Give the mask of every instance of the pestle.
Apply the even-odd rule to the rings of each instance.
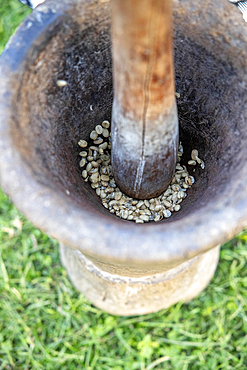
[[[171,182],[175,169],[178,145],[178,121],[175,97],[172,34],[172,0],[113,0],[112,5],[113,80],[114,84],[114,98],[112,114],[112,167],[115,180],[122,191],[133,198],[146,199],[154,197],[162,193]]]

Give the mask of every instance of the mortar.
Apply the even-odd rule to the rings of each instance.
[[[225,0],[206,0],[202,3],[174,0],[174,34],[176,90],[181,95],[177,101],[180,126],[180,138],[184,147],[184,164],[188,161],[192,149],[199,149],[199,155],[205,162],[205,169],[196,168],[191,174],[197,179],[182,204],[181,210],[170,218],[157,223],[137,224],[117,218],[106,210],[90,185],[82,180],[79,164],[79,149],[77,144],[80,139],[88,139],[90,131],[105,119],[111,120],[112,94],[112,81],[110,26],[110,2],[100,0],[63,0],[59,1],[47,0],[26,19],[9,42],[0,59],[1,82],[0,91],[0,166],[1,186],[22,213],[38,227],[59,241],[62,261],[74,285],[97,306],[113,314],[132,315],[157,311],[181,300],[188,301],[198,294],[207,285],[214,273],[219,258],[219,245],[230,239],[247,224],[247,134],[246,59],[247,28],[239,12]],[[58,79],[67,80],[67,86],[58,87],[56,83]]]

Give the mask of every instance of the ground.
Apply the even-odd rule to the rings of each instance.
[[[222,247],[219,265],[211,283],[196,299],[186,304],[178,304],[154,314],[132,317],[119,317],[110,315],[92,306],[71,284],[66,272],[59,262],[58,243],[37,229],[25,219],[0,190],[0,369],[20,369],[71,370],[75,369],[98,370],[159,370],[163,369],[182,370],[247,369],[247,275],[246,271],[247,251],[247,231],[243,232]],[[21,21],[31,10],[14,0],[0,0],[0,53],[9,38]]]

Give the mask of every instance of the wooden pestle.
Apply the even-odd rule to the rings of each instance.
[[[112,168],[116,182],[122,191],[133,198],[146,199],[159,195],[167,188],[172,179],[175,169],[178,146],[178,122],[175,95],[172,37],[172,0],[112,0],[112,8],[113,77],[114,83],[114,98],[112,116]]]

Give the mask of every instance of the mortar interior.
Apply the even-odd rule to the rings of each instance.
[[[12,127],[13,145],[21,155],[23,160],[39,182],[64,196],[67,189],[70,193],[70,206],[94,207],[94,212],[109,217],[116,222],[126,222],[109,213],[89,185],[82,180],[79,164],[79,148],[77,144],[80,139],[88,140],[90,131],[105,119],[111,120],[112,86],[110,37],[110,25],[109,20],[99,24],[95,23],[82,30],[78,26],[70,17],[51,28],[49,39],[41,37],[35,50],[31,48],[20,83],[14,99],[15,112]],[[187,198],[183,201],[181,210],[162,222],[171,222],[185,217],[196,210],[201,209],[210,202],[216,203],[229,184],[229,180],[236,171],[241,168],[246,156],[245,146],[246,134],[243,117],[243,107],[244,89],[237,71],[228,63],[218,59],[199,44],[192,34],[186,35],[181,26],[177,28],[174,37],[175,56],[176,90],[181,96],[177,100],[180,128],[180,138],[184,147],[184,164],[189,160],[191,149],[198,149],[199,155],[205,162],[205,171],[196,166],[195,172],[189,167],[190,172],[197,181],[188,192]],[[57,79],[67,80],[67,86],[60,88],[56,85]],[[217,49],[217,39],[214,45]]]

